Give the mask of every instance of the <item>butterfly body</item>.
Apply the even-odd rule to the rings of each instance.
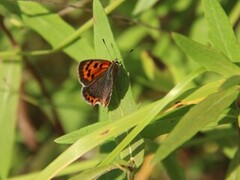
[[[83,87],[82,88],[82,94],[85,100],[92,106],[99,104],[105,107],[106,105],[107,107],[110,102],[113,88],[113,83],[119,68],[120,64],[118,61],[111,61],[99,59],[88,59],[90,60],[85,60],[80,62],[78,69],[79,80]]]

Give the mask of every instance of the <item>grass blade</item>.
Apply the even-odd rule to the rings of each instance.
[[[135,126],[138,125],[117,147],[100,165],[106,165],[110,164],[113,159],[118,156],[123,149],[137,136],[140,132],[164,107],[167,104],[178,95],[180,94],[190,81],[203,72],[203,69],[200,69],[190,74],[183,82],[179,84],[166,96],[164,100],[160,100],[156,102],[150,104],[134,112],[133,113],[122,118],[114,121],[110,124],[108,124],[82,137],[59,156],[49,165],[45,168],[37,178],[38,180],[45,179],[49,179],[53,177],[57,174],[63,169],[71,163],[80,157],[91,149],[98,146],[107,140],[117,136],[124,132],[128,129],[130,129]]]
[[[175,127],[172,131],[167,138],[161,145],[159,149],[158,149],[154,158],[154,163],[158,162],[165,158],[177,148],[192,137],[199,131],[210,123],[216,121],[221,113],[237,98],[238,92],[235,87],[225,91],[221,91],[210,95],[204,100],[192,108],[182,119]]]
[[[21,63],[18,58],[17,62],[11,62],[11,60],[7,63],[0,64],[0,82],[1,80],[0,87],[1,91],[0,92],[0,105],[1,103],[0,110],[0,152],[0,179],[5,179],[8,175],[10,169],[15,138],[15,130],[17,115],[19,96],[21,77]]]
[[[93,4],[94,18],[94,43],[96,54],[98,58],[107,59],[113,60],[116,59],[121,62],[122,67],[114,83],[114,87],[111,102],[108,109],[108,115],[110,120],[116,120],[121,118],[137,110],[137,106],[133,98],[130,84],[127,72],[125,69],[123,60],[122,59],[121,54],[118,48],[109,24],[108,19],[103,9],[99,0],[94,0]],[[143,140],[139,137],[134,144],[135,145],[130,144],[124,153],[119,154],[121,158],[128,157],[127,155],[131,156],[135,160],[136,164],[134,165],[138,166],[142,163],[144,154],[143,155]],[[118,137],[116,141],[121,141],[122,137],[128,133],[126,132],[120,137]],[[135,148],[142,152],[142,153],[135,153]],[[127,161],[130,158],[126,158]]]
[[[112,162],[123,149],[141,132],[153,119],[158,113],[166,107],[166,105],[172,101],[180,95],[185,89],[190,82],[196,77],[204,71],[203,69],[198,69],[190,74],[173,88],[164,98],[160,100],[150,104],[143,108],[135,112],[129,116],[131,120],[136,120],[135,117],[136,112],[139,116],[141,120],[138,124],[127,136],[107,157],[102,161],[101,165],[106,165]]]

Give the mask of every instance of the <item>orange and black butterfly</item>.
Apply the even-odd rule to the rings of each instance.
[[[117,75],[119,68],[121,64],[117,61],[112,61],[97,59],[91,59],[87,60],[81,61],[78,67],[78,72],[79,80],[83,87],[82,88],[82,94],[85,100],[92,106],[96,105],[97,104],[101,105],[105,107],[109,105],[110,102],[113,89],[113,85],[116,74]]]

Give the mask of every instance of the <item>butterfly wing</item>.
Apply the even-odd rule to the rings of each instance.
[[[83,87],[82,92],[82,94],[85,100],[90,103],[91,106],[95,106],[93,105],[98,104],[105,106],[106,106],[109,104],[113,86],[113,80],[112,76],[108,76],[108,73],[103,74],[105,75],[99,77],[92,83],[89,86]]]
[[[106,106],[108,106],[109,102],[110,102],[113,88],[113,81],[115,77],[115,75],[118,70],[118,68],[119,64],[114,62],[111,65],[105,72],[98,77],[90,84],[82,89],[82,94],[84,98],[89,104],[93,106],[97,104],[99,104],[105,107]]]
[[[97,78],[103,74],[105,72],[106,72],[111,65],[111,62],[107,60],[99,60],[89,59],[91,60],[87,60],[81,61],[78,67],[78,74],[80,83],[84,86],[87,86]]]

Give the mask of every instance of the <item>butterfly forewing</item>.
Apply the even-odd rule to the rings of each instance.
[[[107,70],[111,64],[111,62],[106,60],[85,60],[79,63],[78,69],[79,79],[82,85],[86,86],[93,82],[97,77],[101,76],[101,74],[102,74],[107,71]]]

